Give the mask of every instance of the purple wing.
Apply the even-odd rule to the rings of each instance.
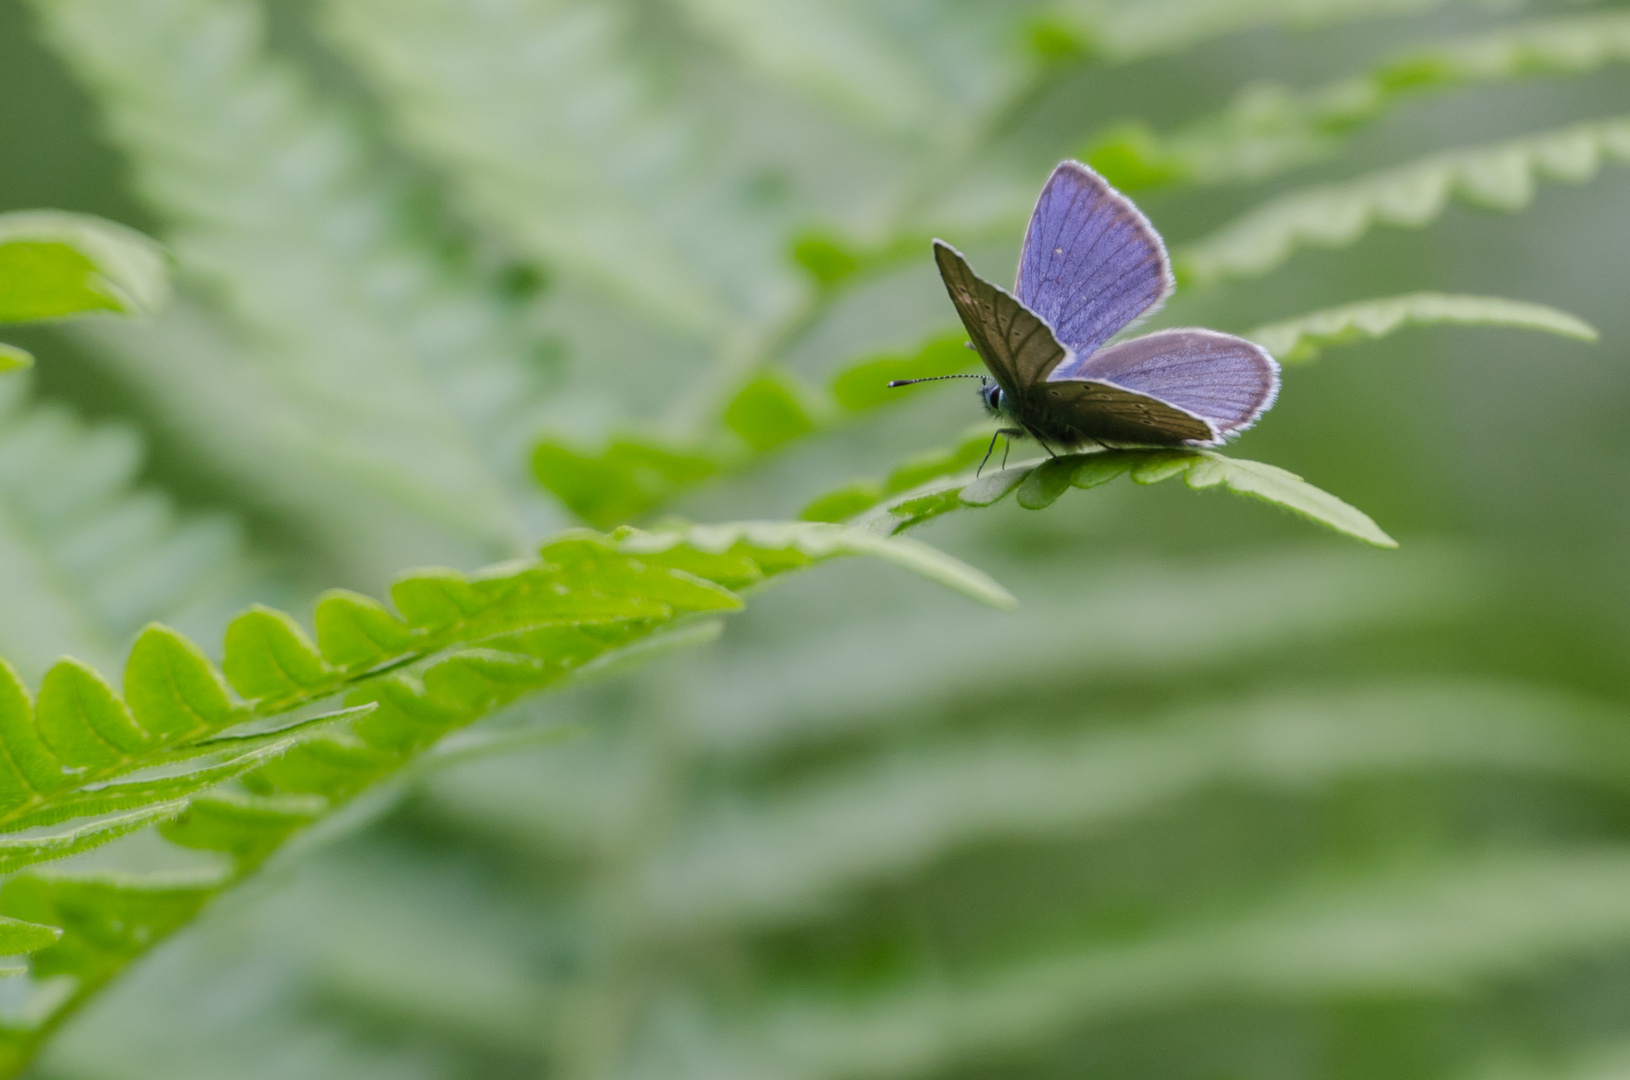
[[[1001,386],[1013,395],[1045,379],[1050,371],[1069,360],[1070,353],[1057,341],[1048,327],[1009,294],[977,276],[957,249],[937,239],[933,241],[934,255],[949,295],[978,354]]]
[[[1051,326],[1059,341],[1081,358],[1090,355],[1117,332],[1164,301],[1175,285],[1164,245],[1151,224],[1133,204],[1088,167],[1076,161],[1064,161],[1053,171],[1038,200],[1026,233],[1015,290],[1018,299]]]
[[[1211,421],[1220,439],[1248,428],[1274,402],[1279,386],[1279,366],[1263,347],[1235,336],[1204,329],[1168,329],[1133,338],[1080,359],[1073,357],[1050,372],[1049,381],[1097,380],[1136,391]]]

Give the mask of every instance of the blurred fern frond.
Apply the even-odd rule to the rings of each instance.
[[[34,676],[62,651],[69,651],[100,667],[116,665],[130,636],[145,622],[163,617],[189,625],[215,616],[250,578],[238,526],[225,516],[182,518],[163,494],[132,485],[142,460],[141,439],[124,425],[86,425],[61,407],[32,403],[27,383],[15,375],[0,385],[0,579],[6,610],[0,621],[0,652]]]
[[[67,659],[47,671],[35,703],[10,667],[0,661],[0,832],[20,833],[88,818],[68,830],[0,839],[0,873],[88,851],[157,822],[173,844],[230,857],[207,882],[192,884],[166,907],[156,927],[126,911],[152,891],[151,881],[13,877],[0,891],[1,931],[27,943],[36,977],[72,976],[72,994],[58,998],[46,991],[31,1024],[0,1029],[0,1064],[20,1067],[38,1041],[113,976],[198,910],[209,897],[251,873],[292,834],[319,819],[453,729],[651,637],[676,620],[740,608],[737,589],[838,556],[864,554],[884,558],[993,603],[1011,602],[995,582],[919,543],[886,540],[836,526],[762,523],[615,536],[567,535],[544,545],[536,562],[508,564],[470,578],[445,570],[409,574],[391,590],[398,617],[368,598],[337,591],[317,605],[315,643],[287,614],[259,607],[229,624],[219,671],[192,642],[168,628],[152,625],[137,638],[124,672],[122,698],[91,668]],[[310,709],[343,695],[347,708],[314,713]],[[244,791],[210,791],[238,779]],[[97,929],[112,925],[114,943]]]
[[[262,14],[251,4],[219,0],[172,0],[142,9],[89,2],[38,5],[44,28],[85,79],[118,105],[107,116],[110,131],[136,163],[138,185],[173,223],[169,237],[189,284],[208,289],[249,337],[249,358],[297,413],[291,418],[311,457],[481,543],[491,552],[513,552],[523,534],[515,506],[525,490],[515,459],[534,383],[525,330],[498,301],[431,256],[386,172],[338,111],[318,101],[297,73],[263,54]]]
[[[1388,111],[1413,98],[1470,87],[1544,76],[1577,76],[1630,59],[1630,22],[1620,13],[1597,13],[1509,25],[1480,35],[1412,49],[1365,74],[1300,93],[1272,82],[1248,86],[1222,113],[1163,136],[1136,126],[1104,135],[1083,151],[1083,157],[1125,190],[1170,184],[1208,184],[1261,180],[1334,154],[1358,129],[1377,123]]]
[[[1261,326],[1244,335],[1262,345],[1284,364],[1304,363],[1316,357],[1324,348],[1356,341],[1379,339],[1408,326],[1442,325],[1499,326],[1538,330],[1593,343],[1599,336],[1591,326],[1576,317],[1548,306],[1499,298],[1418,293],[1345,305]]]
[[[1630,122],[1615,119],[1588,122],[1490,145],[1453,150],[1342,183],[1320,186],[1278,196],[1205,238],[1177,250],[1173,259],[1180,273],[1199,283],[1263,274],[1282,264],[1301,246],[1341,248],[1352,244],[1377,225],[1418,229],[1440,216],[1453,197],[1483,208],[1509,212],[1527,207],[1540,180],[1579,183],[1595,178],[1602,165],[1630,159]]]

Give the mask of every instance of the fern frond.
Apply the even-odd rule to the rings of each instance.
[[[889,352],[867,356],[836,372],[825,389],[808,385],[788,372],[766,367],[750,374],[724,403],[712,425],[692,442],[680,443],[634,434],[614,438],[597,454],[556,438],[544,438],[533,448],[533,470],[540,483],[585,522],[603,529],[635,520],[694,487],[724,475],[747,469],[793,442],[837,428],[863,412],[908,399],[914,388],[888,388],[889,381],[955,372],[974,364],[974,354],[963,347],[967,337],[960,332],[930,336],[912,353]]]
[[[1500,1049],[1492,1051],[1464,1074],[1474,1080],[1609,1080],[1630,1070],[1630,1045],[1622,1041],[1592,1041],[1577,1049],[1570,1049],[1565,1055],[1536,1055],[1525,1049]]]
[[[1618,792],[1630,791],[1630,773],[1616,763],[1624,760],[1623,716],[1546,693],[1510,687],[1444,684],[1282,697],[1229,706],[1212,705],[1172,718],[1116,729],[1115,725],[1057,740],[1003,736],[914,745],[910,756],[882,754],[724,812],[700,815],[642,870],[639,890],[654,922],[680,934],[730,927],[773,925],[831,910],[846,897],[883,879],[897,879],[976,845],[1050,834],[1090,835],[1125,827],[1131,821],[1169,811],[1205,792],[1243,785],[1305,792],[1376,773],[1487,772],[1568,777]]]
[[[172,223],[167,237],[185,278],[210,290],[249,339],[233,351],[265,369],[298,412],[287,428],[319,444],[329,470],[349,476],[351,484],[433,515],[442,528],[506,555],[527,535],[514,506],[528,491],[519,458],[537,403],[532,334],[500,300],[446,266],[420,242],[389,170],[363,150],[367,142],[288,68],[264,54],[260,8],[240,0],[162,0],[139,10],[110,0],[51,1],[34,4],[47,38],[105,108],[108,129],[132,161],[139,191]]]
[[[674,0],[676,5],[698,30],[721,43],[757,76],[839,109],[855,123],[900,138],[948,143],[965,136],[994,108],[999,106],[1025,79],[1030,65],[1019,51],[1004,47],[1013,37],[1027,5],[968,7],[935,3],[913,9],[789,0],[755,3],[738,0]],[[959,60],[953,68],[933,61],[952,49]]]
[[[1270,465],[1227,457],[1211,450],[1109,449],[1027,461],[975,479],[964,474],[945,481],[932,481],[854,517],[853,524],[895,534],[959,508],[991,506],[1017,490],[1018,503],[1028,509],[1044,509],[1071,487],[1092,488],[1127,473],[1138,484],[1151,484],[1180,475],[1192,489],[1216,487],[1278,505],[1303,517],[1370,544],[1388,548],[1398,546],[1368,516],[1289,472]],[[944,461],[958,460],[972,443],[971,439]]]
[[[797,282],[788,274],[772,224],[733,197],[749,179],[740,165],[707,157],[704,120],[684,98],[664,90],[629,59],[632,12],[613,4],[487,5],[449,20],[440,4],[391,0],[329,0],[324,21],[330,37],[381,90],[408,145],[447,172],[466,211],[562,274],[581,278],[672,328],[721,344],[736,322],[779,314],[797,299]]]
[[[675,5],[703,31],[721,41],[761,76],[791,85],[839,106],[859,121],[893,131],[914,132],[921,129],[937,103],[930,74],[914,64],[904,43],[890,39],[885,14],[876,9],[815,3],[805,0],[772,0],[766,4],[734,0],[681,0]]]
[[[1497,143],[1453,150],[1342,183],[1317,186],[1278,196],[1200,241],[1180,247],[1173,258],[1180,277],[1200,285],[1223,279],[1264,274],[1285,262],[1301,246],[1340,248],[1354,243],[1377,224],[1418,229],[1441,215],[1452,196],[1492,210],[1514,211],[1529,204],[1539,179],[1579,183],[1592,179],[1604,163],[1630,161],[1630,120],[1609,118]]]
[[[1197,671],[1212,677],[1266,663],[1309,642],[1343,641],[1371,633],[1403,635],[1474,607],[1494,580],[1471,552],[1413,544],[1385,560],[1348,546],[1258,553],[1187,566],[1153,565],[1139,555],[1108,560],[1079,575],[1063,575],[1056,562],[1026,568],[1022,562],[1003,568],[1002,576],[1025,601],[1019,617],[952,618],[946,608],[893,610],[858,625],[812,610],[805,620],[823,626],[788,642],[767,641],[708,656],[713,684],[733,687],[691,711],[699,742],[711,753],[733,761],[777,758],[810,746],[892,733],[934,721],[939,711],[971,700],[1002,700],[1051,686],[1074,693],[1082,686],[1141,678],[1160,684]],[[610,813],[602,794],[578,788],[573,797]],[[845,614],[856,601],[848,594],[832,597],[832,607]],[[901,656],[933,658],[929,663],[901,665]]]
[[[1207,40],[1260,26],[1281,25],[1304,28],[1350,20],[1424,13],[1447,5],[1451,0],[1142,0],[1056,0],[1052,8],[1052,26],[1076,39],[1076,48],[1122,62],[1186,50]]]
[[[1106,1019],[1149,1005],[1227,995],[1332,994],[1381,991],[1440,992],[1472,980],[1523,972],[1553,961],[1597,955],[1604,945],[1630,943],[1630,914],[1617,899],[1630,884],[1630,858],[1622,850],[1589,848],[1465,859],[1410,873],[1331,885],[1325,877],[1236,920],[1146,935],[1141,940],[1050,954],[1000,970],[922,981],[858,1001],[800,992],[713,1042],[714,1060],[695,1063],[696,1075],[725,1075],[732,1060],[798,1062],[798,1078],[921,1075],[996,1048],[1040,1041],[1090,1021]]]
[[[1212,184],[1263,179],[1334,153],[1354,131],[1375,122],[1406,99],[1467,87],[1544,76],[1578,75],[1630,60],[1630,18],[1618,13],[1607,12],[1517,24],[1462,39],[1442,42],[1402,53],[1367,74],[1301,92],[1271,82],[1249,86],[1220,114],[1163,136],[1137,123],[1106,134],[1083,150],[1083,156],[1116,185],[1128,190],[1172,184]]]
[[[1429,293],[1416,293],[1344,305],[1261,326],[1243,335],[1268,349],[1281,363],[1293,364],[1311,361],[1325,348],[1358,341],[1382,338],[1406,327],[1436,325],[1497,326],[1542,331],[1589,342],[1598,340],[1598,331],[1577,317],[1545,305],[1500,298]]]
[[[150,619],[189,619],[188,611],[212,607],[245,577],[237,527],[224,517],[181,520],[159,493],[131,488],[141,464],[142,446],[132,430],[116,425],[87,426],[60,407],[31,404],[27,379],[15,377],[0,383],[0,597],[0,651],[30,675],[39,675],[57,655],[71,651],[102,667],[117,664],[128,636]]]
[[[0,214],[0,323],[55,319],[96,310],[150,316],[166,304],[169,288],[163,257],[152,242],[138,232],[99,218],[57,211],[27,211]]]
[[[0,871],[74,854],[162,820],[164,836],[180,846],[230,855],[234,870],[208,887],[190,887],[165,911],[184,921],[210,895],[251,871],[290,837],[452,730],[647,639],[685,617],[739,609],[739,590],[837,557],[860,554],[891,561],[990,603],[1011,603],[1011,597],[987,577],[922,544],[831,525],[764,522],[612,534],[567,533],[542,545],[538,558],[472,575],[430,569],[403,576],[390,591],[395,614],[376,601],[348,592],[331,592],[316,605],[314,642],[290,617],[269,609],[253,608],[228,627],[220,671],[189,640],[164,627],[151,627],[138,639],[126,667],[122,699],[90,668],[69,659],[49,671],[34,703],[12,671],[0,666],[0,833],[30,829],[82,815],[103,815],[90,823],[51,836],[0,840]],[[0,1030],[0,1055],[23,1055],[43,1031],[168,930],[158,930],[110,956],[85,918],[118,919],[121,904],[145,901],[151,886],[23,876],[0,889],[0,911],[52,912],[54,889],[91,890],[93,909],[59,921],[65,937],[39,956],[35,975],[73,974],[79,982],[73,995],[39,1027]],[[349,708],[313,715],[306,711],[340,694]],[[233,777],[242,780],[243,792],[204,793]],[[301,709],[299,722],[275,727],[275,719]]]
[[[0,1074],[14,1074],[25,1066],[42,1039],[77,1005],[164,938],[194,918],[228,881],[224,874],[160,875],[137,876],[117,874],[67,875],[46,870],[13,876],[0,887],[0,909],[15,918],[62,929],[60,939],[32,953],[29,972],[38,980],[67,975],[74,980],[71,996],[20,1023],[14,1020],[0,1028]]]

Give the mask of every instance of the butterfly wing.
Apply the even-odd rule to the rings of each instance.
[[[936,261],[948,292],[979,355],[1006,393],[1014,395],[1042,380],[1071,355],[1045,323],[1010,294],[977,276],[960,253],[941,241],[933,241]]]
[[[1211,422],[1219,439],[1246,429],[1274,402],[1279,386],[1279,367],[1268,352],[1260,346],[1235,336],[1204,329],[1170,329],[1143,335],[1058,366],[1051,374],[1050,380],[1090,380],[1106,383],[1153,398]]]
[[[1163,302],[1175,286],[1165,247],[1151,224],[1133,204],[1088,167],[1074,160],[1059,164],[1041,192],[1026,233],[1015,290],[1018,300],[1050,326],[1058,339],[1081,358],[1091,354],[1116,333]]]
[[[1221,434],[1204,418],[1154,397],[1106,382],[1093,380],[1048,381],[1032,390],[1029,406],[1041,419],[1038,432],[1068,447],[1094,441],[1166,445],[1207,444],[1217,441]]]

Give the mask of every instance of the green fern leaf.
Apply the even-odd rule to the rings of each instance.
[[[532,461],[534,474],[538,481],[582,520],[598,528],[609,528],[639,517],[727,467],[723,457],[696,449],[667,446],[648,438],[630,436],[614,439],[598,457],[552,439],[543,439],[534,446]]]
[[[96,847],[130,833],[173,817],[185,809],[186,803],[183,799],[169,802],[154,802],[139,810],[110,817],[59,834],[24,840],[0,839],[0,872],[9,873],[42,862],[57,860]],[[152,801],[144,795],[144,801]]]
[[[219,875],[133,877],[126,875],[61,876],[36,871],[9,879],[0,889],[0,910],[8,917],[62,928],[62,938],[33,953],[29,969],[37,980],[65,974],[75,979],[69,1002],[83,1001],[128,964],[196,915],[222,884]],[[15,1073],[28,1061],[49,1026],[24,1025],[0,1028],[0,1071]]]
[[[766,371],[760,373],[739,391],[726,406],[723,415],[723,424],[758,454],[768,453],[787,443],[811,433],[819,426],[809,402],[802,400],[796,383],[777,372]]]
[[[223,673],[239,696],[248,700],[275,701],[306,694],[332,680],[333,671],[296,621],[284,613],[258,605],[254,609],[238,617],[228,626],[223,651]]]
[[[642,435],[615,438],[598,455],[549,437],[534,445],[533,468],[538,481],[580,518],[596,528],[610,528],[645,516],[688,490],[718,476],[747,469],[790,443],[832,430],[861,413],[907,400],[913,388],[889,388],[890,380],[948,374],[970,366],[975,356],[967,349],[965,332],[930,335],[911,353],[891,352],[867,355],[837,371],[825,393],[787,373],[766,367],[752,374],[723,405],[717,426],[690,445],[675,445]],[[892,477],[886,493],[903,489]]]
[[[1398,546],[1368,516],[1288,472],[1271,465],[1226,457],[1214,451],[1143,449],[1088,452],[1025,462],[974,479],[965,474],[946,481],[932,482],[878,506],[855,519],[854,524],[894,534],[960,508],[991,506],[1016,490],[1019,504],[1028,509],[1044,509],[1071,487],[1091,488],[1128,473],[1139,484],[1151,484],[1180,475],[1193,490],[1217,487],[1283,507],[1303,517],[1370,544],[1388,548]]]
[[[1001,733],[923,745],[908,762],[866,759],[728,811],[707,811],[650,863],[640,887],[655,922],[681,933],[786,924],[886,878],[917,870],[971,847],[1070,827],[1074,836],[1104,835],[1155,815],[1180,813],[1185,801],[1237,784],[1297,793],[1379,774],[1429,774],[1442,768],[1570,777],[1605,791],[1621,791],[1630,778],[1616,763],[1626,747],[1622,715],[1547,692],[1446,683],[1352,688],[1323,695],[1283,695],[1236,704],[1214,704],[1133,725],[1111,725],[1059,739]]]
[[[34,359],[30,353],[19,347],[0,342],[0,373],[16,370],[25,369],[33,365]]]
[[[314,614],[314,623],[321,655],[333,667],[346,671],[360,671],[386,662],[407,652],[413,644],[411,633],[376,600],[344,590],[332,590],[319,597]],[[233,665],[253,663],[234,659]]]
[[[345,0],[326,5],[325,28],[331,40],[380,89],[406,143],[449,175],[463,208],[557,272],[583,282],[663,326],[686,336],[716,342],[736,320],[786,308],[795,298],[795,283],[761,217],[712,191],[691,115],[628,58],[637,47],[631,12],[613,5],[570,3],[541,8],[496,5],[449,24],[435,4]],[[716,244],[726,237],[736,249],[734,260],[711,259],[703,238]],[[628,146],[665,146],[665,153],[629,161]]]
[[[29,211],[0,214],[0,323],[55,319],[91,311],[107,311],[135,315],[153,315],[165,304],[170,291],[163,257],[153,243],[135,231],[98,218],[55,211]]]
[[[0,954],[14,956],[33,953],[54,944],[62,935],[58,928],[6,917],[0,917]],[[26,969],[12,969],[7,973],[16,974]]]
[[[723,42],[759,74],[838,105],[862,123],[873,124],[887,131],[914,133],[924,127],[936,104],[935,86],[913,62],[904,43],[893,41],[884,14],[864,6],[841,6],[805,0],[771,0],[762,4],[745,0],[683,0],[678,6],[700,29]],[[925,30],[932,31],[943,20],[925,20]]]
[[[834,557],[864,555],[891,562],[998,608],[1017,604],[1009,592],[985,574],[929,546],[907,539],[886,539],[864,530],[816,522],[756,522],[724,526],[691,526],[646,532],[626,530],[617,534],[618,549],[663,563],[676,554],[681,561],[671,564],[707,578],[708,570],[691,556],[693,551],[715,556],[747,556],[767,569],[774,567],[777,572],[799,569]]]
[[[142,466],[140,440],[121,425],[85,425],[59,407],[29,404],[27,376],[0,382],[0,594],[7,599],[0,611],[0,650],[28,677],[37,677],[62,653],[73,653],[104,669],[119,664],[130,635],[151,619],[189,619],[218,603],[246,577],[237,528],[221,517],[178,520],[168,501],[153,491],[134,488],[133,481]]]
[[[1178,183],[1208,184],[1260,180],[1334,153],[1354,131],[1376,121],[1405,99],[1459,88],[1541,76],[1578,75],[1630,59],[1630,20],[1617,13],[1592,14],[1517,24],[1467,38],[1438,43],[1404,53],[1367,74],[1301,93],[1272,83],[1249,86],[1220,114],[1161,137],[1143,125],[1128,125],[1100,137],[1082,155],[1115,184],[1129,190]]]
[[[1301,246],[1344,247],[1356,242],[1375,225],[1420,228],[1440,216],[1452,195],[1488,209],[1511,211],[1528,205],[1538,178],[1578,183],[1594,178],[1603,163],[1630,160],[1630,121],[1620,119],[1590,122],[1494,144],[1450,151],[1354,180],[1296,191],[1273,199],[1202,240],[1179,248],[1173,261],[1181,277],[1200,285],[1226,278],[1264,274],[1285,262]]]
[[[1139,3],[1120,3],[1115,0],[1056,0],[1053,6],[1054,26],[1073,35],[1079,49],[1122,62],[1186,50],[1208,39],[1259,26],[1281,24],[1310,27],[1350,20],[1420,13],[1448,5],[1449,0],[1149,0]]]
[[[834,376],[830,385],[832,396],[841,409],[851,412],[859,412],[896,402],[913,391],[910,387],[890,388],[887,383],[896,380],[916,379],[960,372],[971,366],[977,358],[966,348],[967,335],[959,329],[953,332],[933,336],[924,341],[913,354],[886,353],[865,358],[850,365]]]
[[[1049,953],[1001,970],[909,982],[859,1004],[807,992],[789,995],[759,1018],[713,1043],[717,1068],[741,1055],[768,1060],[797,1060],[803,1077],[923,1074],[990,1051],[1059,1034],[1084,1020],[1107,1018],[1159,1002],[1234,993],[1267,995],[1445,991],[1470,979],[1519,971],[1545,956],[1588,956],[1604,942],[1630,941],[1630,917],[1615,897],[1630,884],[1630,861],[1621,850],[1602,848],[1465,859],[1416,874],[1332,885],[1327,879],[1312,881],[1279,903],[1223,923],[1167,930],[1128,943]]]
[[[1574,316],[1545,305],[1499,298],[1416,293],[1340,306],[1261,326],[1244,336],[1260,344],[1283,363],[1292,364],[1313,360],[1324,348],[1383,337],[1410,326],[1443,325],[1500,326],[1541,331],[1592,342],[1599,336],[1593,327]]]
[[[154,898],[149,884],[42,876],[15,877],[0,892],[0,912],[19,919],[38,912],[65,931],[62,941],[40,948],[34,974],[74,974],[77,990],[60,1008],[73,1009],[124,964],[194,913],[208,897],[251,871],[294,835],[452,729],[653,636],[677,619],[741,608],[735,589],[842,556],[864,555],[895,563],[989,603],[1012,604],[1009,594],[986,576],[925,545],[840,526],[797,522],[749,523],[561,535],[542,545],[535,561],[506,564],[472,576],[435,568],[407,574],[390,591],[397,613],[352,594],[331,594],[319,605],[315,645],[285,615],[260,607],[243,614],[228,630],[224,664],[237,690],[257,695],[244,704],[234,703],[225,679],[190,641],[166,628],[152,626],[139,637],[126,668],[127,707],[93,672],[69,660],[58,664],[41,688],[42,711],[36,714],[19,679],[0,665],[0,773],[4,831],[15,832],[88,815],[96,820],[53,835],[0,840],[0,872],[78,853],[155,823],[180,846],[227,854],[235,868],[225,877],[163,896],[145,937],[109,950],[95,921]],[[341,694],[350,707],[267,729],[273,716]],[[0,1029],[0,1049],[23,1056],[43,1028]],[[68,914],[57,905],[61,895],[96,909]],[[245,792],[209,792],[210,787],[240,777]]]
[[[125,695],[135,722],[148,736],[163,742],[194,739],[218,731],[243,718],[231,704],[224,681],[198,647],[174,631],[161,626],[150,626],[137,638],[124,673]]]
[[[182,812],[164,822],[159,831],[169,841],[183,847],[227,854],[239,865],[252,865],[260,863],[295,832],[317,820],[329,808],[327,800],[310,796],[262,796],[216,791],[189,800]]]
[[[255,377],[207,371],[180,376],[258,396],[268,381],[281,415],[265,437],[281,441],[263,460],[237,449],[231,464],[259,480],[298,453],[358,497],[385,501],[471,546],[476,562],[517,551],[531,530],[521,524],[517,502],[530,492],[518,452],[535,429],[538,387],[535,330],[521,325],[516,311],[446,264],[425,242],[391,169],[374,157],[342,112],[322,102],[290,67],[266,54],[261,9],[239,0],[186,0],[139,14],[106,0],[37,4],[41,30],[106,109],[106,129],[131,161],[138,189],[168,223],[166,239],[184,273],[214,291],[225,320],[224,352],[271,374],[258,388]],[[264,414],[236,428],[232,405],[189,412],[192,439],[235,442],[268,426]],[[220,354],[191,345],[181,355],[200,368],[222,367]],[[176,55],[223,49],[210,65],[179,64]],[[140,348],[141,335],[120,335],[113,351],[127,355]],[[173,394],[174,372],[158,392]]]

